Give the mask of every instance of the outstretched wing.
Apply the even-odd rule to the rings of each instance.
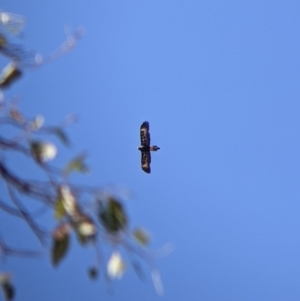
[[[151,156],[150,151],[142,151],[141,154],[141,165],[142,169],[147,173],[150,173],[151,171],[150,166],[151,160]]]
[[[143,146],[150,146],[150,139],[149,126],[149,122],[145,121],[145,123],[144,121],[140,128],[140,132],[141,144]]]

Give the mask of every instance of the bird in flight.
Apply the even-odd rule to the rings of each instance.
[[[150,166],[151,160],[151,156],[150,151],[156,151],[160,149],[159,147],[155,145],[151,146],[150,142],[149,122],[147,121],[146,121],[144,122],[143,122],[140,128],[140,132],[141,146],[137,148],[141,151],[141,166],[143,170],[147,173],[151,172]]]

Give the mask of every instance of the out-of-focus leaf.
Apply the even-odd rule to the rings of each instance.
[[[31,152],[35,159],[40,163],[54,159],[57,153],[57,150],[55,145],[51,143],[38,141],[32,141],[31,140],[30,145]]]
[[[2,283],[10,282],[11,280],[11,274],[9,273],[0,273],[0,285],[4,284]]]
[[[15,290],[13,285],[11,283],[11,275],[8,273],[1,273],[0,276],[0,284],[3,290],[5,298],[5,300],[13,300],[15,294]]]
[[[150,241],[148,233],[143,229],[139,228],[137,228],[132,232],[133,236],[137,242],[143,246],[145,246],[149,244],[149,239]]]
[[[17,63],[11,62],[3,69],[0,75],[0,88],[7,88],[16,80],[20,77],[21,77],[22,73],[20,69],[19,70],[16,64]]]
[[[94,280],[97,279],[98,275],[98,269],[96,267],[92,267],[88,269],[88,274],[90,279]]]
[[[116,232],[120,230],[123,230],[127,225],[127,217],[123,208],[122,204],[114,198],[110,197],[106,203],[107,204],[102,204],[102,206],[100,206],[99,213],[99,217],[100,221],[107,231],[112,232]]]
[[[68,224],[63,224],[54,230],[54,231],[52,235],[52,249],[51,254],[52,264],[56,267],[65,256],[68,250],[69,246],[69,239],[70,241],[69,234],[70,228]]]
[[[86,158],[86,154],[81,154],[73,159],[66,165],[64,169],[64,173],[65,175],[69,175],[70,173],[75,171],[83,173],[90,171],[84,161]]]
[[[72,228],[72,226],[68,223],[66,222],[59,225],[59,226],[54,229],[52,233],[52,237],[56,240],[61,240],[65,238],[70,232]]]
[[[67,146],[71,145],[70,144],[69,138],[68,137],[65,132],[64,132],[62,128],[58,127],[54,127],[50,129],[50,132],[56,135],[61,141],[63,143]]]
[[[159,271],[156,269],[155,269],[151,271],[151,275],[153,284],[156,291],[158,295],[162,296],[164,292],[164,290],[160,275]]]
[[[61,198],[59,198],[56,200],[55,207],[55,217],[57,220],[61,220],[65,215],[66,213],[64,207],[63,202]]]
[[[11,108],[9,112],[10,117],[15,121],[21,124],[22,123],[24,122],[24,118],[18,109],[14,108]]]
[[[9,301],[14,299],[15,294],[15,290],[13,285],[9,282],[6,282],[2,284],[2,288],[4,293],[5,299],[5,300]]]
[[[5,47],[7,44],[7,40],[4,35],[0,34],[0,49]]]

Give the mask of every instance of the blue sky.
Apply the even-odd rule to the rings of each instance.
[[[27,21],[23,38],[18,42],[42,54],[51,53],[64,39],[64,25],[85,27],[85,34],[74,50],[58,60],[33,71],[28,70],[23,78],[7,92],[7,96],[18,96],[21,100],[21,108],[30,116],[43,113],[48,123],[57,123],[68,113],[77,113],[80,121],[68,129],[73,148],[67,150],[60,146],[61,151],[55,162],[61,164],[82,150],[87,151],[91,173],[75,180],[95,185],[118,184],[131,189],[133,198],[126,203],[132,226],[142,225],[152,233],[153,239],[151,246],[154,250],[168,242],[174,243],[175,252],[158,261],[165,289],[164,300],[212,301],[299,300],[300,296],[300,198],[300,141],[300,85],[300,38],[299,1],[201,1],[197,0],[105,1],[30,1],[3,0],[1,6],[3,10],[25,15]],[[59,268],[54,270],[47,259],[36,260],[8,259],[0,269],[13,270],[18,291],[17,300],[141,300],[158,300],[148,275],[146,282],[141,282],[131,268],[122,280],[113,283],[113,296],[107,295],[103,277],[92,283],[86,276],[86,268],[92,261],[92,252],[78,247],[73,240],[74,248]],[[147,176],[140,168],[139,139],[139,126],[145,120],[149,120],[153,143],[160,146],[161,150],[152,156],[152,174]],[[17,239],[23,240],[16,227],[12,225],[10,229]]]

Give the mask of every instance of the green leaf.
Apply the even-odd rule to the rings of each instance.
[[[112,232],[116,232],[120,230],[122,230],[126,227],[128,222],[127,217],[123,208],[122,204],[114,198],[110,197],[107,202],[106,204],[101,206],[99,212],[99,219],[102,224],[106,229],[107,231]]]
[[[9,301],[14,299],[15,294],[15,290],[13,285],[9,282],[5,282],[3,283],[2,284],[2,288],[4,292],[5,300]]]
[[[148,233],[144,230],[140,228],[136,228],[132,233],[137,242],[143,246],[145,246],[149,244],[149,239],[150,241]]]
[[[7,44],[7,41],[4,35],[0,34],[0,48],[4,48]]]
[[[69,138],[68,137],[65,132],[64,132],[62,128],[58,127],[54,127],[49,130],[58,137],[65,146],[69,146],[70,144]]]
[[[79,154],[81,155],[77,156],[73,159],[66,165],[64,169],[64,173],[65,175],[69,175],[70,173],[75,171],[79,172],[84,173],[89,171],[89,169],[85,163],[84,161],[86,158],[86,154]]]
[[[52,254],[52,264],[56,267],[65,256],[68,250],[69,246],[69,242],[70,240],[67,225],[63,224],[56,229],[53,234],[52,249],[51,256]]]
[[[42,151],[42,143],[38,141],[30,141],[30,146],[31,152],[33,156],[36,160],[40,161],[40,154]]]
[[[4,294],[5,300],[13,300],[15,294],[15,290],[13,285],[11,283],[11,275],[8,273],[0,273],[0,286],[2,287]]]
[[[56,201],[55,206],[55,217],[57,220],[61,220],[65,215],[66,213],[64,208],[62,199],[60,198],[59,197]]]

